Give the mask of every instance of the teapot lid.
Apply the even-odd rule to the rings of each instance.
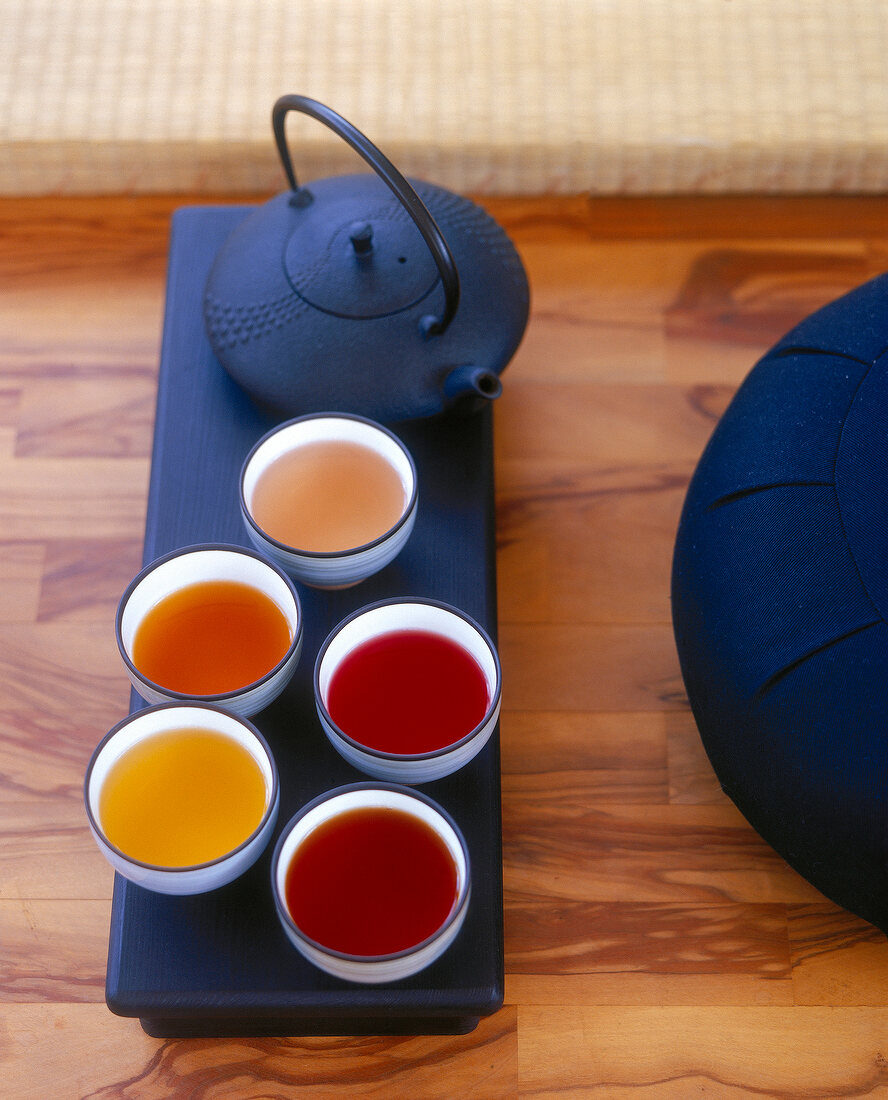
[[[301,207],[284,247],[283,262],[288,282],[306,303],[327,313],[350,319],[374,319],[416,306],[436,285],[440,272],[417,226],[402,205],[376,176],[363,174],[325,181],[322,186],[301,189],[290,196],[290,205]]]
[[[277,149],[292,192],[288,203],[308,213],[288,239],[283,262],[290,285],[312,306],[341,317],[371,319],[409,308],[429,293],[435,282],[434,267],[440,277],[446,298],[443,315],[422,318],[424,335],[439,335],[447,329],[459,305],[460,285],[455,261],[443,234],[417,193],[391,161],[351,123],[320,102],[301,95],[284,95],[277,100],[272,110],[272,123]],[[291,110],[299,111],[325,124],[363,157],[376,173],[376,177],[340,177],[340,187],[334,189],[344,207],[334,212],[326,201],[315,209],[313,192],[298,185],[285,135],[285,116]],[[381,183],[389,190],[388,202],[379,207]],[[375,215],[368,207],[373,194],[377,195]],[[423,258],[418,239],[424,242],[428,256]]]

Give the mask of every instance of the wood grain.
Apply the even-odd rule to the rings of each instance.
[[[233,1100],[262,1097],[416,1098],[420,1100],[449,1100],[455,1095],[469,1095],[485,1100],[518,1095],[517,1010],[512,1006],[483,1021],[470,1036],[252,1039],[156,1040],[143,1035],[136,1021],[110,1017],[103,1005],[6,1003],[0,1006],[0,1042],[8,1100],[99,1098],[229,1097]]]
[[[878,1097],[888,1095],[888,1058],[884,1055],[888,1035],[883,1012],[877,1009],[733,1006],[581,1007],[529,1007],[520,1011],[521,1042],[519,1064],[523,1096],[538,1098],[577,1096],[610,1099],[629,1095],[660,1100],[680,1100],[707,1094],[731,1100],[742,1097]],[[558,1066],[570,1060],[569,1075]]]
[[[487,201],[524,255],[533,288],[532,324],[506,376],[495,425],[500,639],[505,678],[502,729],[506,1006],[467,1036],[156,1041],[106,1009],[103,989],[112,875],[91,840],[82,809],[82,774],[95,743],[127,710],[129,689],[112,636],[116,599],[140,564],[170,211],[203,196],[5,201],[0,206],[0,1077],[3,1097],[518,1097],[888,1097],[888,944],[880,932],[821,897],[767,846],[724,795],[703,751],[684,693],[671,633],[669,582],[672,545],[687,483],[706,441],[740,381],[773,340],[813,309],[888,267],[888,206],[878,198],[531,199]]]

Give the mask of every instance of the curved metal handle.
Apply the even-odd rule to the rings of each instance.
[[[430,250],[437,266],[445,293],[445,310],[440,318],[430,317],[423,320],[425,335],[442,334],[453,319],[459,303],[460,289],[459,277],[452,254],[439,228],[425,205],[412,187],[398,170],[367,137],[336,112],[317,101],[303,96],[292,94],[280,97],[273,107],[272,122],[277,149],[290,186],[294,192],[299,190],[285,136],[285,115],[292,110],[299,111],[323,123],[360,154],[390,188],[411,216]]]

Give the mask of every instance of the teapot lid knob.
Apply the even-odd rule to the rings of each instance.
[[[349,235],[355,254],[360,256],[369,254],[373,248],[373,230],[372,225],[368,222],[354,222],[350,228]]]

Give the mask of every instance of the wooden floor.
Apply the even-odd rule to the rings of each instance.
[[[111,632],[117,597],[140,562],[170,212],[177,199],[7,201],[0,203],[0,930],[0,1096],[13,1098],[258,1097],[630,1097],[888,1097],[888,941],[871,927],[827,902],[768,849],[723,796],[702,751],[681,683],[670,625],[669,574],[675,528],[685,489],[701,449],[739,382],[768,345],[811,310],[888,267],[888,202],[879,198],[503,201],[486,204],[514,236],[534,287],[532,321],[496,409],[500,635],[505,681],[502,727],[506,1006],[464,1037],[161,1041],[109,1013],[102,999],[112,876],[89,837],[80,799],[83,771],[94,744],[127,710],[129,692]]]

